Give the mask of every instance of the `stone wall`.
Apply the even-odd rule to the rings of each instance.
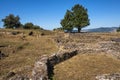
[[[53,66],[57,64],[70,58],[76,55],[77,55],[77,50],[74,50],[70,51],[59,51],[55,54],[51,55],[48,59],[49,63]]]
[[[34,65],[34,67],[32,71],[32,76],[21,75],[15,74],[17,73],[12,72],[7,75],[9,76],[3,79],[5,80],[51,80],[54,74],[53,69],[54,71],[54,67],[56,64],[60,64],[59,63],[64,61],[78,54],[77,50],[71,50],[69,51],[59,51],[56,53],[50,56],[44,55],[38,58]]]
[[[54,73],[53,72],[54,67],[55,65],[60,63],[61,62],[66,60],[76,55],[77,55],[77,50],[72,50],[74,51],[60,51],[55,54],[54,54],[50,56],[49,57],[44,55],[45,56],[40,57],[35,63],[34,68],[32,72],[32,80],[50,80],[50,79]]]
[[[35,62],[33,71],[32,72],[32,80],[48,80],[48,69],[47,65],[48,61],[48,57],[44,55],[44,56],[41,57]]]

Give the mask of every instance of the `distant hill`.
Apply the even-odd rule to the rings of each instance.
[[[84,32],[112,32],[117,31],[115,30],[119,28],[117,27],[100,27],[100,28],[88,29],[81,30]]]

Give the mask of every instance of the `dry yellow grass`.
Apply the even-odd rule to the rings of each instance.
[[[87,52],[87,49],[84,51],[81,50],[80,54],[79,54],[72,58],[59,64],[54,67],[54,75],[53,80],[95,80],[95,77],[100,74],[120,73],[120,59],[118,59],[112,55],[110,54],[105,53],[107,52],[102,51],[102,50],[98,52],[99,51],[94,51],[94,49],[98,49],[100,45],[99,46],[99,42],[110,41],[113,39],[118,38],[120,38],[120,33],[87,33],[83,34],[76,34],[76,37],[73,33],[73,36],[71,38],[71,43],[73,43],[73,42],[77,44],[82,43],[84,43],[84,45],[80,47],[83,48],[87,48],[85,47],[93,49],[93,52],[92,50],[90,51],[88,50]],[[116,45],[118,44],[117,42]]]
[[[55,76],[54,74],[54,80],[95,80],[96,75],[102,74],[115,73],[120,72],[120,60],[117,59],[109,55],[103,53],[97,54],[91,54],[87,53],[89,54],[80,54],[67,61],[61,63],[55,66],[54,72]]]
[[[6,57],[5,58],[0,60],[0,77],[3,77],[7,75],[8,73],[13,71],[14,72],[18,74],[25,74],[29,76],[30,74],[31,76],[31,72],[36,59],[42,55],[49,55],[57,51],[58,50],[56,46],[55,41],[54,43],[52,37],[54,33],[46,31],[44,31],[45,35],[46,36],[37,37],[36,35],[40,34],[42,32],[36,31],[34,31],[34,36],[28,36],[28,33],[31,31],[25,30],[18,30],[24,32],[25,32],[25,36],[24,41],[22,38],[21,40],[21,35],[17,34],[19,35],[4,34],[6,35],[2,34],[0,37],[0,45],[1,45],[6,47],[1,47],[0,50],[4,53],[9,55],[10,56]],[[10,31],[16,31],[14,30],[9,30]],[[8,31],[8,30],[6,31],[7,33]],[[51,35],[49,34],[52,33]],[[48,34],[50,35],[47,35]]]
[[[24,74],[30,76],[36,59],[40,56],[43,55],[50,55],[58,51],[58,49],[55,42],[53,40],[55,36],[64,36],[64,33],[60,33],[48,31],[44,31],[32,30],[33,31],[34,35],[32,36],[28,36],[28,34],[31,30],[0,30],[0,45],[4,46],[6,47],[0,47],[0,51],[1,51],[4,53],[9,55],[9,56],[5,58],[0,60],[0,77],[3,77],[7,75],[8,73],[13,71],[14,72],[18,74]],[[120,60],[117,59],[111,55],[101,52],[96,54],[96,52],[90,53],[86,51],[85,52],[87,54],[80,54],[66,61],[59,64],[54,67],[54,75],[53,79],[56,80],[95,80],[96,75],[103,74],[120,72]],[[93,48],[98,47],[97,43],[100,41],[106,41],[111,39],[120,37],[120,33],[89,33],[85,34],[79,34],[81,35],[79,38],[75,36],[72,37],[69,43],[73,42],[74,43],[84,43],[87,45],[84,47],[89,46]],[[5,33],[6,34],[1,33],[2,31],[7,32],[18,31],[24,33],[24,34],[13,35]],[[38,36],[42,33],[46,34],[43,36]],[[100,37],[101,38],[96,38],[96,37]],[[67,36],[66,36],[64,37],[69,37]],[[83,52],[80,53],[84,53],[84,51]]]

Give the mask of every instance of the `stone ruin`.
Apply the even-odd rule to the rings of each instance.
[[[58,51],[59,52],[48,57],[47,56],[43,56],[40,58],[39,59],[35,64],[35,66],[32,73],[34,74],[32,74],[33,78],[31,79],[36,80],[51,80],[50,78],[52,77],[54,73],[53,72],[54,67],[55,65],[60,63],[61,62],[66,60],[78,54],[78,53],[81,48],[77,47],[81,45],[76,46],[78,45],[70,45],[67,47],[64,45],[65,48],[69,48],[65,50],[68,50],[67,51]],[[96,80],[120,80],[120,74],[116,74],[118,73],[114,74],[105,74],[96,76]],[[114,50],[114,49],[112,49],[114,44],[116,44],[115,42],[107,41],[104,43],[99,43],[100,47],[99,46],[98,50],[102,50],[106,52],[111,49]],[[63,39],[64,40],[58,39],[55,41],[59,44],[57,45],[63,46],[60,44],[68,42],[69,41],[67,41]],[[115,47],[119,50],[117,47],[117,46]],[[68,51],[69,50],[71,50],[73,51]],[[118,38],[117,41],[118,43]],[[115,39],[114,41],[116,41]],[[83,48],[83,45],[82,46]]]
[[[48,61],[48,57],[44,55],[44,56],[41,57],[35,62],[33,71],[32,72],[32,77],[33,75],[32,80],[48,80],[48,65],[47,67]]]
[[[8,79],[6,80],[51,80],[51,78],[54,74],[53,69],[54,71],[54,67],[56,64],[60,64],[59,63],[68,59],[76,55],[80,52],[81,52],[82,49],[82,52],[84,48],[85,50],[85,51],[90,49],[91,50],[101,51],[101,50],[107,53],[111,53],[112,54],[114,50],[115,56],[119,57],[120,55],[118,55],[119,53],[120,48],[119,45],[120,39],[113,39],[110,41],[102,41],[97,43],[98,45],[99,46],[93,49],[91,46],[88,46],[83,43],[82,44],[80,40],[79,42],[76,46],[76,44],[67,44],[65,43],[69,43],[73,42],[71,38],[71,40],[70,42],[68,37],[68,39],[64,39],[64,37],[61,41],[61,37],[55,40],[57,43],[60,50],[61,45],[62,46],[64,46],[65,50],[68,50],[66,51],[61,51],[61,50],[54,54],[50,56],[48,56],[44,55],[39,58],[37,58],[39,59],[35,62],[34,67],[32,71],[32,76],[30,77],[23,75],[24,76],[15,74],[15,76],[11,77]],[[96,76],[96,80],[120,80],[120,74],[118,73],[114,74],[106,74],[98,75]],[[98,37],[99,38],[98,36],[94,37],[96,38],[96,42]],[[90,38],[89,40],[90,42],[87,43],[90,43],[91,41],[91,40]],[[117,44],[117,46],[113,46],[115,45]]]
[[[116,73],[114,74],[104,74],[96,76],[96,79],[99,80],[120,80],[120,73]]]
[[[32,71],[32,75],[33,76],[29,77],[25,75],[19,75],[13,72],[10,72],[6,78],[3,79],[8,80],[51,80],[51,76],[52,77],[54,73],[53,74],[54,67],[56,64],[60,64],[59,63],[64,61],[78,54],[77,50],[73,50],[69,51],[59,51],[56,53],[50,56],[48,56],[44,55],[39,58],[37,58],[39,59],[35,62],[34,67]]]
[[[55,54],[54,54],[49,57],[45,56],[45,55],[41,57],[36,61],[38,62],[35,62],[34,68],[32,72],[32,77],[33,75],[32,80],[50,80],[51,76],[54,74],[53,71],[55,65],[60,63],[61,62],[66,60],[76,55],[77,55],[77,50],[73,50],[75,51],[71,51],[63,52],[61,51]]]

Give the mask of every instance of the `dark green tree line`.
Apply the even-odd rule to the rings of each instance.
[[[44,29],[40,27],[40,26],[32,24],[34,23],[28,22],[27,24],[26,22],[23,26],[24,29],[39,29],[43,30]]]
[[[18,28],[29,29],[42,29],[43,31],[43,28],[39,27],[41,26],[35,25],[31,22],[28,22],[23,25],[22,23],[21,25],[20,18],[19,16],[15,16],[12,14],[10,14],[3,19],[2,20],[3,24],[4,22],[4,27],[6,28],[10,28],[14,29]]]

